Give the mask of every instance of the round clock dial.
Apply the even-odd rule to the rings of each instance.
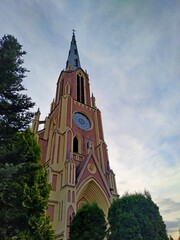
[[[77,126],[82,129],[87,131],[88,130],[91,128],[91,124],[88,118],[82,114],[80,113],[74,113],[73,118],[74,121]]]

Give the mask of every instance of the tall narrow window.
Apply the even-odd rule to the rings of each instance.
[[[84,105],[84,80],[82,76],[81,79],[81,101]]]
[[[67,201],[70,202],[71,200],[71,193],[69,189],[68,192]]]
[[[78,74],[77,76],[77,101],[78,101],[84,104],[85,102],[84,85],[84,79],[81,75],[81,78]]]
[[[78,152],[78,141],[77,137],[74,137],[73,144],[73,152],[79,153]]]
[[[80,101],[80,77],[81,76],[77,75],[77,101],[81,102]]]
[[[60,190],[62,188],[63,184],[63,173],[61,173],[60,178]]]
[[[56,191],[57,179],[57,175],[55,174],[53,174],[52,179],[52,191]]]
[[[75,59],[75,64],[77,68],[78,66],[78,59]]]
[[[47,211],[47,214],[50,218],[51,223],[54,219],[54,212],[55,206],[50,204],[49,203]]]
[[[63,96],[64,92],[63,90],[64,88],[64,79],[61,79],[60,86],[60,97]]]

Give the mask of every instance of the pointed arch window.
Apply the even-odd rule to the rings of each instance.
[[[76,55],[78,55],[77,49],[74,49],[75,56]]]
[[[78,101],[84,104],[85,102],[84,86],[84,78],[78,74],[77,77],[77,101]]]
[[[64,79],[61,79],[60,86],[60,96],[63,96],[64,92],[63,90],[64,88]]]
[[[75,65],[77,68],[79,63],[78,59],[75,59]]]
[[[67,199],[69,203],[71,200],[71,193],[69,189],[68,191],[68,196]]]
[[[78,141],[77,137],[74,137],[73,142],[73,152],[78,153]]]

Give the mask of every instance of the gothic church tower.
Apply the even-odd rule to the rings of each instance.
[[[69,236],[69,226],[73,216],[80,207],[85,203],[95,201],[107,216],[108,209],[112,201],[113,197],[117,196],[117,192],[114,172],[110,169],[106,143],[104,139],[102,123],[100,110],[95,106],[95,97],[90,95],[90,87],[88,75],[81,67],[74,32],[73,33],[71,44],[67,62],[66,69],[61,72],[57,84],[56,95],[51,105],[49,114],[44,121],[40,121],[40,111],[37,112],[31,129],[38,134],[38,141],[42,148],[42,161],[48,172],[48,180],[52,187],[50,195],[47,213],[49,215],[58,240],[67,240]],[[44,128],[38,132],[39,124],[44,124]]]

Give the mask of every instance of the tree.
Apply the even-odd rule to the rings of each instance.
[[[92,203],[90,204],[88,203],[78,210],[71,223],[70,228],[70,240],[97,240],[103,240],[105,236],[106,228],[106,223],[103,210],[98,207],[97,203]]]
[[[10,35],[5,35],[0,41],[0,239],[5,240],[13,239],[26,240],[38,240],[45,239],[49,240],[53,239],[53,232],[49,220],[45,214],[50,188],[47,181],[46,171],[40,163],[41,154],[40,148],[33,133],[27,127],[33,118],[33,113],[28,110],[35,105],[28,96],[22,93],[25,89],[22,82],[28,69],[22,67],[23,61],[22,57],[26,54],[22,49],[22,46],[18,43],[17,39]]]
[[[35,105],[31,100],[31,98],[26,95],[21,92],[26,90],[22,84],[23,79],[25,78],[25,73],[29,71],[21,65],[24,63],[22,56],[26,54],[26,52],[22,50],[22,46],[20,45],[15,37],[11,35],[5,35],[0,41],[0,146],[5,145],[17,131],[21,131],[27,128],[33,117],[33,113],[28,110]]]
[[[108,215],[109,228],[108,231],[108,240],[142,240],[140,239],[147,240],[168,240],[166,229],[166,227],[160,214],[157,205],[153,202],[149,193],[145,192],[144,194],[139,193],[131,194],[126,194],[120,198],[114,200],[109,210]]]
[[[17,133],[7,147],[6,152],[6,163],[0,163],[0,204],[1,208],[0,215],[0,239],[4,240],[8,239],[33,240],[41,240],[45,239],[49,240],[53,239],[53,232],[49,220],[45,215],[45,212],[49,195],[50,187],[47,182],[47,177],[46,172],[40,162],[40,148],[33,133],[28,129],[23,132]]]

